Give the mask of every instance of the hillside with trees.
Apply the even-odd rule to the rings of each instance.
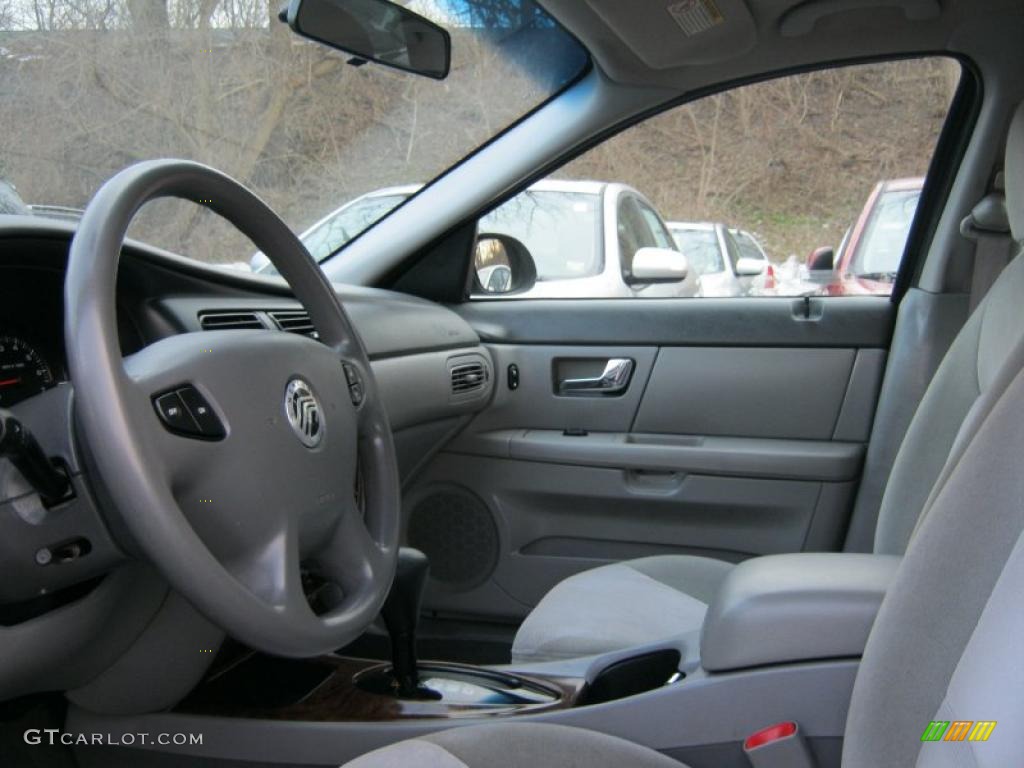
[[[539,28],[530,72],[512,68],[503,52],[512,44],[473,32],[501,20],[474,19],[453,25],[454,76],[440,83],[373,66],[349,67],[344,56],[298,39],[276,20],[278,0],[0,0],[0,176],[13,182],[26,201],[82,208],[103,180],[130,163],[151,157],[184,157],[212,164],[251,186],[298,231],[356,195],[389,185],[426,182],[539,102],[552,87]],[[754,85],[673,110],[623,134],[572,162],[556,176],[628,182],[648,195],[668,219],[721,220],[757,232],[774,259],[838,241],[876,180],[923,173],[957,81],[958,66],[942,61],[909,61],[825,72]],[[245,261],[253,248],[216,217],[186,202],[162,201],[146,207],[132,234],[205,261]]]

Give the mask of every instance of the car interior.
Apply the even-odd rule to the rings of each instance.
[[[554,67],[554,35],[579,56],[555,85],[452,157],[320,264],[277,207],[292,204],[204,157],[111,150],[108,174],[88,177],[85,210],[56,217],[24,206],[0,215],[0,766],[46,768],[625,766],[852,768],[1020,765],[1024,572],[1024,261],[1024,5],[1005,0],[515,0],[516,14],[528,6],[550,56],[527,55],[535,68]],[[858,125],[840,118],[842,99],[882,113],[900,106],[842,72],[879,72],[912,103],[922,71],[934,90],[927,126],[892,122],[892,154],[835,166],[854,177],[837,240],[885,180],[914,178],[915,204],[897,273],[873,277],[871,290],[818,291],[801,257],[776,261],[761,294],[717,297],[672,293],[693,268],[669,243],[634,237],[639,227],[668,232],[654,208],[664,196],[628,174],[661,179],[648,155],[667,125],[722,139],[697,160],[738,153],[718,126],[720,104],[757,88],[796,117],[781,160],[730,180],[737,206],[759,185],[801,191],[800,157],[858,141]],[[513,13],[496,0],[410,3],[375,0],[292,0],[268,21],[284,48],[330,52],[351,92],[373,71],[407,100],[465,71],[456,6]],[[573,168],[594,179],[598,160],[648,197],[633,232],[610,204],[596,242],[623,250],[613,295],[546,292],[530,253],[516,237],[486,232],[480,220],[540,181]],[[169,198],[211,210],[265,258],[258,271],[211,264],[142,237],[135,225]],[[20,54],[18,3],[8,23],[0,3],[0,82],[51,74],[46,52]],[[364,194],[416,180],[372,170],[405,147],[367,154]],[[793,222],[818,246],[834,233],[810,217]],[[270,61],[259,78],[293,77]],[[674,276],[643,261],[671,260]],[[12,85],[3,111],[22,103]]]

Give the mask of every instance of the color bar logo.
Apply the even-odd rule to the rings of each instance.
[[[988,740],[997,724],[997,721],[931,721],[924,731],[921,737],[921,742],[935,742],[939,741],[956,742],[968,741],[975,742],[983,742]]]

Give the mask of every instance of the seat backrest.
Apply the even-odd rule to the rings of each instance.
[[[977,426],[976,412],[988,409],[986,401],[997,398],[1006,382],[999,374],[1015,366],[1018,358],[1024,358],[1024,313],[1017,309],[1024,298],[1024,258],[1016,257],[1003,271],[955,339],[922,398],[898,452],[881,502],[873,549],[878,554],[903,554],[957,443],[962,443]],[[1007,148],[1006,169],[1006,202],[1013,238],[1019,244],[1024,237],[1024,108],[1022,104],[1011,125]]]
[[[1023,710],[1024,658],[1019,649],[1024,620],[1019,595],[1024,585],[1024,471],[1024,360],[1016,334],[1021,322],[1015,298],[1024,299],[1024,260],[1019,258],[1005,271],[961,334],[944,364],[947,388],[963,400],[968,397],[970,377],[949,369],[950,360],[962,362],[977,377],[979,393],[959,418],[961,425],[946,446],[948,464],[935,470],[934,486],[924,501],[922,516],[899,570],[883,602],[866,647],[851,700],[843,751],[843,768],[874,768],[918,765],[924,768],[952,765],[998,766],[1015,764],[1006,757],[1021,754],[1016,739]],[[1018,110],[1008,147],[1006,192],[1016,240],[1024,234],[1024,107]],[[930,722],[998,722],[987,741],[921,741]],[[978,340],[973,345],[961,341],[965,334]],[[931,418],[942,418],[942,412],[931,409]],[[902,534],[910,539],[913,524]]]
[[[920,755],[923,765],[944,765],[941,750],[950,744],[921,742],[923,732],[931,721],[998,721],[989,742],[972,745],[979,753],[998,754],[998,749],[1010,749],[1019,754],[1018,734],[1021,712],[1024,655],[1020,650],[1023,545],[1018,544],[1024,525],[1024,472],[1020,471],[1024,447],[1024,373],[1022,369],[984,419],[931,505],[884,599],[864,652],[851,701],[844,744],[843,768],[881,768],[885,766],[913,766]],[[1015,763],[983,759],[978,765],[1004,766]],[[1006,589],[1013,593],[1007,606]]]

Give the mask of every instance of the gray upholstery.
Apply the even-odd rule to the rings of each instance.
[[[933,379],[910,426],[896,459],[881,506],[875,541],[875,552],[887,554],[902,554],[957,440],[963,441],[972,421],[971,413],[999,393],[998,372],[1008,370],[1007,362],[1016,357],[1024,335],[1024,314],[1018,311],[1020,297],[1024,295],[1024,259],[1015,258],[1006,268],[954,341]]]
[[[1019,649],[1024,633],[1024,613],[1021,609],[1020,594],[1024,586],[1024,534],[1018,540],[974,631],[956,667],[942,703],[932,719],[942,721],[993,719],[998,724],[985,743],[967,741],[923,744],[916,764],[920,768],[957,768],[962,765],[980,768],[998,768],[1019,764],[1021,752],[1017,724],[1024,720],[1024,656]]]
[[[899,557],[848,553],[801,553],[754,558],[733,568],[710,605],[701,636],[701,665],[707,672],[721,672],[793,661],[860,657],[881,603],[900,562]]]
[[[921,748],[921,733],[947,700],[959,707],[964,683],[950,683],[1007,559],[1024,528],[1024,476],[1019,469],[1024,450],[1024,372],[1018,372],[1001,399],[989,410],[928,510],[882,605],[867,645],[852,696],[844,747],[845,768],[913,765]],[[978,685],[985,698],[976,704],[982,711],[958,710],[958,720],[999,720],[996,710],[1020,692],[998,673],[990,686]],[[1001,640],[1012,643],[1015,651],[986,661],[1005,671],[1020,663],[1019,636]],[[1019,598],[1012,610],[1020,612]]]
[[[1019,242],[1024,241],[1024,116],[1024,102],[1017,109],[1007,140],[1006,157],[1004,175],[1007,214],[1013,239]]]
[[[1007,266],[954,341],[933,379],[913,419],[898,453],[882,500],[875,540],[875,552],[899,555],[904,552],[958,435],[963,442],[962,428],[972,408],[977,408],[982,395],[990,394],[998,373],[1004,369],[1024,337],[1024,314],[1017,309],[1024,292],[1024,260],[1017,258]],[[1013,238],[1018,242],[1024,239],[1024,104],[1020,104],[1014,117],[1008,136],[1005,179],[1005,205]]]
[[[1024,618],[1020,597],[1024,584],[1024,472],[1019,471],[1024,451],[1024,348],[1018,299],[1024,297],[1024,260],[1018,259],[1008,267],[959,336],[915,417],[916,434],[901,449],[902,483],[928,483],[907,497],[917,506],[901,514],[890,505],[882,546],[900,549],[902,540],[910,543],[883,600],[863,654],[849,708],[842,757],[843,768],[976,766],[990,768],[1020,764],[1019,725],[1024,712],[1024,656],[1021,652]],[[595,733],[521,724],[450,731],[421,740],[444,748],[443,762],[419,763],[444,768],[497,764],[535,768],[543,766],[673,765],[658,755]],[[1008,165],[1007,194],[1015,237],[1024,233],[1024,108],[1017,113],[1009,146],[1018,163]],[[931,721],[997,721],[988,742],[921,742],[922,733]],[[352,764],[361,768],[400,765],[391,756],[409,753],[433,761],[434,754],[405,752],[417,746],[400,745]],[[651,593],[668,585],[629,565],[612,574],[648,576]],[[711,567],[700,565],[697,581],[705,591],[713,580]],[[925,463],[914,471],[914,447],[925,454]],[[659,562],[654,572],[677,569]],[[942,424],[922,424],[923,415]],[[696,558],[680,558],[688,569]],[[926,444],[929,435],[939,446]]]
[[[344,768],[472,768],[498,766],[505,768],[539,768],[543,766],[558,766],[564,768],[685,768],[681,764],[656,752],[620,739],[582,729],[534,723],[515,723],[452,729],[404,742],[369,753],[347,764]]]
[[[955,339],[921,401],[895,459],[881,503],[875,535],[874,553],[902,555],[950,466],[952,456],[970,440],[982,414],[997,400],[1024,353],[1024,314],[1019,308],[1024,292],[1024,258],[1015,258],[1005,269]],[[514,661],[559,659],[655,642],[699,629],[704,618],[701,606],[710,602],[709,588],[713,589],[731,566],[711,567],[707,559],[688,557],[657,558],[657,574],[646,586],[634,578],[618,590],[612,583],[613,577],[646,572],[643,560],[602,567],[575,576],[552,589],[525,620],[512,648]],[[1006,175],[1006,208],[1014,239],[1024,239],[1024,103],[1014,117],[1007,144]],[[666,584],[681,593],[674,601],[663,589]]]
[[[512,649],[512,661],[519,663],[574,658],[643,644],[698,631],[702,625],[708,604],[718,587],[734,566],[711,558],[662,556],[599,567],[573,576],[556,585],[529,615],[517,632]]]

